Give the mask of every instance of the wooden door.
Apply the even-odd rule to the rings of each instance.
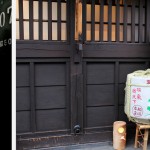
[[[36,134],[43,135],[43,133],[52,135],[57,133],[62,134],[66,134],[70,132],[69,114],[70,110],[70,52],[74,47],[72,46],[73,32],[71,29],[71,24],[74,22],[70,19],[71,3],[68,1],[62,0],[54,1],[46,0],[48,1],[36,0],[18,0],[16,5],[17,17],[16,21],[17,29],[17,48],[16,52],[17,60],[17,64],[16,68],[17,74],[17,104],[16,108],[17,112],[17,133],[18,137],[22,137],[23,134],[26,137],[35,136]]]
[[[73,121],[77,124],[81,125],[81,132],[85,133],[89,133],[100,132],[100,133],[112,131],[112,125],[114,121],[118,120],[122,120],[126,121],[131,128],[133,124],[129,122],[124,112],[124,91],[126,79],[127,74],[137,70],[141,70],[146,69],[150,67],[149,35],[149,28],[148,30],[149,22],[148,9],[149,5],[150,5],[148,1],[133,1],[135,0],[127,1],[115,1],[109,0],[107,1],[103,0],[99,1],[95,0],[85,0],[83,1],[77,1],[78,14],[77,25],[76,29],[80,36],[78,39],[76,55],[77,53],[78,57],[75,57],[75,62],[78,69],[78,83],[79,85],[83,84],[77,93],[79,95],[76,100],[74,100],[76,108],[72,109],[74,113],[77,109],[77,115],[75,120]],[[146,16],[144,20],[142,16]]]

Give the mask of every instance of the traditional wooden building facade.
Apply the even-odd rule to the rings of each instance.
[[[17,14],[16,18],[17,32],[17,43],[16,47],[17,65],[17,91],[17,121],[17,149],[43,147],[75,143],[95,142],[102,141],[107,141],[112,139],[112,126],[114,121],[119,120],[125,120],[130,128],[134,125],[128,121],[124,111],[124,91],[127,74],[137,70],[150,68],[150,0],[84,0],[80,1],[70,0],[17,0]]]

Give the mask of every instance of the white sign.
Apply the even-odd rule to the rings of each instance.
[[[11,31],[12,15],[12,11],[11,0],[0,0],[0,49],[1,51],[2,47],[4,47],[3,50],[6,50],[8,47],[10,50],[11,40]]]
[[[131,79],[131,97],[130,114],[131,116],[136,118],[143,119],[150,119],[150,78],[135,77]]]

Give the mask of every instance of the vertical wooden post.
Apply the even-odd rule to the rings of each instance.
[[[82,2],[81,4],[80,0],[77,0],[76,3],[76,11],[75,9],[76,13],[76,18],[75,16],[76,20],[76,24],[75,28],[76,28],[75,38],[79,40],[78,37],[78,35],[82,33]]]
[[[39,0],[39,40],[43,40],[43,23],[42,19],[43,7],[42,8],[43,4],[42,0]]]
[[[132,4],[131,13],[131,40],[133,44],[135,41],[135,2],[136,1],[132,0]]]
[[[138,133],[139,135],[139,130],[138,126],[136,126],[136,130],[135,139],[134,148],[138,148],[138,141],[137,143],[138,140],[138,136],[139,138]]]
[[[112,12],[112,0],[109,0],[108,3],[108,34],[107,32],[108,36],[108,42],[111,42],[112,38],[111,36],[112,34],[112,14],[111,16]]]
[[[148,135],[149,131],[148,130],[150,129],[145,129],[144,135],[144,139],[143,150],[147,150]]]
[[[29,31],[30,33],[29,34],[30,38],[28,39],[33,40],[33,0],[30,0],[29,3]]]
[[[117,60],[115,63],[115,87],[114,91],[115,95],[114,93],[114,98],[115,102],[114,100],[115,106],[115,118],[114,119],[115,121],[119,119],[119,95],[118,97],[119,89],[119,63]]]
[[[35,86],[34,88],[35,84],[35,81],[34,83],[35,79],[35,71],[34,73],[35,68],[33,67],[35,67],[33,62],[30,62],[30,97],[31,101],[30,99],[31,104],[30,102],[31,108],[31,130],[32,132],[36,132],[36,113],[35,98]]]
[[[73,1],[70,1],[71,10],[71,30],[70,28],[71,34],[71,43],[72,49],[70,55],[70,65],[71,77],[70,75],[71,82],[70,86],[71,96],[70,94],[71,102],[71,124],[70,122],[71,128],[71,133],[74,134],[74,128],[77,124],[78,125],[81,127],[80,133],[83,133],[83,93],[83,79],[82,56],[82,51],[76,49],[76,44],[74,38],[75,37],[74,30],[73,30],[75,26],[74,27],[75,23],[73,20],[75,20],[75,13],[74,15],[75,10],[75,6],[74,4],[78,1],[73,0],[75,1],[71,0]],[[81,19],[80,21],[81,17],[82,19],[81,15],[79,20],[78,21],[78,32],[79,32],[83,31],[81,29],[82,23],[80,23]],[[79,7],[82,15],[82,13],[81,8],[82,5],[80,1],[78,9]],[[76,7],[77,9],[77,6]]]
[[[95,0],[92,0],[91,5],[91,41],[94,42],[95,40]]]
[[[48,28],[49,26],[48,31],[48,40],[51,41],[52,39],[52,1],[50,0],[48,0]]]
[[[148,0],[146,0],[146,34],[145,32],[146,36],[146,43],[149,43],[150,41],[150,18],[149,20],[150,14],[150,1]]]
[[[20,36],[20,40],[23,40],[24,38],[24,29],[23,16],[23,1],[21,1],[23,0],[19,1],[19,28]]]
[[[116,36],[115,34],[116,38],[115,38],[117,43],[118,42],[120,41],[120,35],[119,33],[120,29],[119,31],[120,25],[119,21],[120,23],[119,17],[120,19],[120,5],[119,0],[117,0],[116,7]]]
[[[104,24],[103,26],[104,18],[104,0],[101,0],[100,7],[100,31],[99,35],[100,37],[100,42],[103,42],[103,34]]]
[[[58,20],[57,27],[57,40],[60,41],[61,41],[61,0],[58,0],[57,3],[57,11],[58,19],[57,22]]]
[[[82,37],[83,41],[86,41],[86,22],[87,24],[86,19],[86,14],[87,10],[86,7],[87,3],[86,5],[86,0],[82,0]]]
[[[143,12],[144,14],[143,5],[143,0],[140,0],[139,5],[140,5],[139,8],[139,30],[138,33],[139,31],[138,37],[139,35],[139,43],[145,42],[144,41],[143,28]],[[146,34],[145,32],[144,34]]]
[[[124,21],[123,26],[123,40],[126,44],[127,40],[127,12],[126,14],[127,10],[127,1],[124,1],[124,12],[123,23]]]

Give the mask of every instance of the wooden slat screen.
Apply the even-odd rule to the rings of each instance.
[[[127,42],[127,12],[126,14],[127,10],[127,4],[125,0],[124,2],[123,11],[124,9],[123,16],[124,25],[123,28],[123,38],[124,42]]]
[[[95,20],[94,22],[95,18],[95,0],[93,0],[91,6],[91,23],[92,21],[91,25],[92,23],[91,28],[91,41],[95,41],[95,35],[94,37],[95,29]]]
[[[82,33],[83,41],[94,42],[113,42],[136,43],[149,43],[149,28],[148,14],[149,10],[147,9],[148,5],[146,0],[82,0],[82,12],[80,12],[82,16]],[[16,22],[17,28],[17,40],[36,40],[59,41],[69,41],[69,11],[68,13],[69,5],[69,1],[67,0],[17,0],[17,6],[16,4],[17,10]]]
[[[69,1],[63,0],[17,0],[16,3],[17,10],[16,13],[16,25],[17,25],[16,29],[17,33],[16,35],[17,40],[34,40],[61,41],[67,41],[68,39],[68,33],[67,29],[69,29],[69,21],[68,23],[69,18],[67,16],[67,9],[69,9],[68,5]]]
[[[119,25],[120,12],[120,5],[119,0],[117,0],[116,7],[116,42],[119,42],[120,36],[119,31],[120,23]]]
[[[146,28],[146,20],[144,19],[147,15],[146,14],[146,8],[145,1],[147,0],[86,0],[86,5],[83,5],[83,13],[86,9],[86,18],[84,14],[83,19],[83,23],[85,19],[86,24],[83,24],[83,28],[86,27],[86,41],[91,42],[114,42],[135,43],[143,43],[147,42],[146,38],[145,37],[147,33],[145,32]],[[98,15],[99,19],[99,20],[95,19]],[[84,32],[83,35],[85,34]]]

